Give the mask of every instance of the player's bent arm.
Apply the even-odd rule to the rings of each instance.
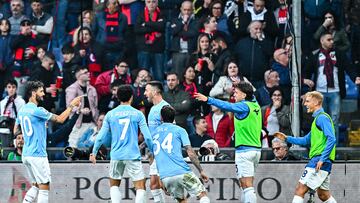
[[[13,134],[15,134],[19,131],[21,131],[21,128],[19,124],[15,124],[13,130]]]
[[[62,123],[61,124],[65,122],[66,120],[70,115],[74,106],[70,105],[66,110],[59,115],[53,114],[52,118],[51,116],[51,121],[58,123]]]
[[[200,174],[203,170],[201,166],[198,158],[192,147],[190,145],[186,145],[185,148],[188,155],[191,161],[195,166],[198,170]]]

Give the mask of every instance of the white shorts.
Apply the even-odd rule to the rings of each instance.
[[[51,181],[51,176],[49,163],[47,157],[40,157],[22,156],[22,161],[30,177],[31,184],[32,183],[43,184],[50,183]]]
[[[236,152],[235,155],[235,160],[236,168],[237,178],[250,177],[254,177],[255,171],[259,163],[261,152],[259,151],[247,151],[243,152]]]
[[[178,199],[185,199],[188,193],[192,196],[199,196],[202,192],[206,192],[206,190],[204,186],[196,175],[192,172],[189,173],[175,176],[171,177],[167,177],[162,179],[163,185],[173,198]]]
[[[316,190],[319,188],[325,190],[330,190],[330,176],[329,172],[323,170],[319,170],[317,173],[315,170],[315,168],[312,168],[306,167],[303,174],[300,179],[299,182],[314,190]]]
[[[141,161],[137,160],[121,160],[123,161],[117,160],[111,160],[110,163],[110,167],[109,174],[110,178],[117,180],[121,180],[123,176],[124,172],[125,168],[126,169],[128,174],[132,181],[138,181],[144,179],[145,177]]]
[[[151,176],[156,175],[154,176],[159,176],[158,170],[157,169],[156,160],[154,159],[153,163],[150,165],[149,174]]]

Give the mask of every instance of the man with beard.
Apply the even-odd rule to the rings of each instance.
[[[164,100],[162,95],[163,91],[163,87],[161,82],[157,81],[152,81],[146,84],[144,96],[145,95],[147,98],[149,102],[153,104],[153,106],[150,111],[148,117],[148,124],[151,135],[154,136],[153,133],[154,133],[156,128],[161,125],[161,115],[160,115],[162,107],[169,104]],[[165,202],[163,194],[161,191],[160,186],[160,180],[159,175],[156,164],[156,163],[155,159],[152,164],[150,166],[150,173],[149,171],[150,179],[150,186],[151,192],[154,198],[154,202],[157,203],[163,203]]]
[[[80,105],[81,97],[77,97],[71,101],[71,103],[63,113],[59,115],[52,114],[42,107],[38,107],[39,102],[43,100],[44,94],[44,86],[42,82],[38,81],[29,81],[26,87],[26,95],[29,100],[29,102],[23,106],[19,112],[14,129],[14,132],[20,131],[19,127],[21,126],[22,133],[24,136],[24,143],[22,155],[22,160],[25,167],[29,174],[32,186],[25,195],[24,202],[33,202],[37,197],[39,203],[44,203],[48,202],[48,199],[51,179],[50,170],[46,149],[46,123],[50,120],[59,123],[63,123],[68,118],[74,107],[79,106]]]
[[[217,60],[215,64],[215,68],[214,71],[216,78],[214,79],[214,83],[215,85],[219,78],[219,77],[223,75],[224,73],[224,65],[230,62],[232,58],[232,55],[225,40],[222,36],[216,36],[211,42],[213,54],[214,52],[217,56]]]

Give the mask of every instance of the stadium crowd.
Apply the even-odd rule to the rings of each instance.
[[[26,100],[25,87],[28,81],[40,80],[45,86],[45,98],[41,106],[53,113],[62,112],[76,96],[85,95],[79,108],[74,108],[71,118],[63,125],[48,124],[48,147],[91,147],[101,127],[105,114],[119,104],[116,93],[120,84],[130,84],[133,88],[134,99],[132,105],[147,116],[152,105],[144,94],[147,82],[154,80],[164,82],[163,99],[176,110],[175,123],[186,129],[193,147],[203,147],[209,143],[215,144],[217,153],[220,148],[234,146],[233,134],[234,130],[233,113],[224,111],[195,99],[194,94],[199,93],[234,103],[234,86],[243,81],[251,83],[262,112],[263,123],[262,142],[264,148],[272,145],[273,133],[278,131],[291,135],[290,109],[292,78],[291,58],[294,39],[292,20],[292,2],[284,0],[179,0],[168,1],[148,0],[96,0],[92,1],[78,0],[0,0],[0,130],[2,147],[13,146],[14,137],[16,150],[10,156],[12,160],[19,159],[21,139],[18,132],[12,132],[17,113]],[[345,72],[355,85],[360,85],[360,0],[302,0],[302,38],[301,94],[314,90],[321,92],[324,96],[324,108],[334,121],[336,127],[339,123],[341,101],[347,94]],[[303,135],[309,131],[309,125],[302,129]],[[312,118],[304,112],[303,118]]]

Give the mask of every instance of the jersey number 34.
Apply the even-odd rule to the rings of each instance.
[[[160,151],[160,147],[165,151],[170,154],[173,147],[172,145],[172,141],[173,135],[172,133],[168,133],[166,137],[164,139],[160,145],[159,139],[158,141],[160,135],[158,134],[155,135],[153,139],[153,143],[156,145],[156,149],[154,151],[154,155],[157,155]]]

